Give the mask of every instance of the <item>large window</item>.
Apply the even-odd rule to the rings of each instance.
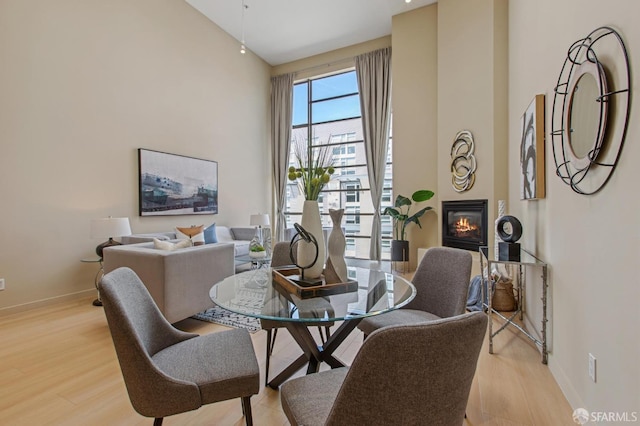
[[[296,144],[303,144],[313,149],[328,147],[332,155],[335,173],[318,198],[324,228],[331,227],[332,223],[328,213],[330,209],[345,209],[342,224],[347,240],[346,256],[366,259],[369,258],[371,228],[373,213],[364,147],[361,115],[357,82],[355,70],[343,73],[299,82],[294,85],[293,112],[292,147],[289,158],[290,165],[297,166],[294,153]],[[287,227],[292,227],[295,222],[300,222],[304,196],[299,189],[296,182],[288,182],[286,203]],[[392,193],[392,174],[391,139],[390,137],[385,176],[382,208],[391,205]],[[389,259],[389,244],[384,242],[391,238],[391,223],[383,217],[382,225],[383,245],[383,259]]]

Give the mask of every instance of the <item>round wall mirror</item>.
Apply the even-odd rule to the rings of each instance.
[[[595,161],[602,146],[605,132],[607,115],[607,102],[601,102],[602,97],[607,91],[606,77],[604,71],[600,65],[587,60],[578,66],[569,83],[569,102],[568,107],[565,111],[565,128],[567,145],[566,149],[570,162],[576,169],[581,170],[588,167]]]
[[[622,36],[614,29],[603,25],[576,41],[569,47],[555,86],[551,119],[551,145],[555,167],[555,174],[576,193],[590,196],[601,190],[611,177],[621,157],[630,119],[631,96],[632,88],[629,58]]]

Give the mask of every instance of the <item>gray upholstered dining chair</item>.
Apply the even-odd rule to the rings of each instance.
[[[454,248],[442,247],[435,247],[427,250],[415,273],[412,281],[417,291],[416,297],[404,307],[387,313],[366,318],[357,326],[366,336],[375,330],[385,326],[399,324],[409,324],[439,319],[461,314],[465,312],[472,265],[472,256],[468,251]]]
[[[261,328],[267,332],[266,358],[265,365],[265,386],[267,386],[269,374],[270,360],[276,340],[278,328],[285,327],[284,323],[280,321],[260,319]],[[275,243],[272,249],[271,267],[277,267],[292,265],[289,248],[290,244],[286,241]],[[330,337],[330,328],[335,323],[328,323],[324,325],[324,336],[322,326],[318,326],[320,338],[323,342]],[[308,326],[317,325],[309,322]],[[294,261],[296,255],[294,250]]]
[[[121,267],[105,275],[100,282],[100,292],[107,320],[129,397],[134,409],[143,416],[155,418],[154,425],[161,425],[164,417],[196,409],[206,404],[240,397],[247,426],[252,424],[250,396],[259,392],[259,368],[250,336],[246,330],[238,329],[203,335],[183,332],[173,327],[163,316],[138,276],[129,268]]]
[[[390,424],[413,425],[459,425],[463,423],[470,390],[487,325],[487,316],[482,312],[474,312],[420,324],[388,326],[375,331],[364,341],[351,366],[322,372],[290,380],[281,386],[281,406],[292,426]]]

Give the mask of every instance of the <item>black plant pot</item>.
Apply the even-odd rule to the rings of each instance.
[[[391,261],[409,261],[409,241],[405,240],[391,240]]]

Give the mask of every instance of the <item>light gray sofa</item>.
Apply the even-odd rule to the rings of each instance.
[[[213,303],[209,297],[210,288],[216,283],[235,273],[234,262],[234,246],[230,243],[217,243],[183,248],[169,251],[154,248],[154,242],[107,247],[103,253],[103,272],[108,273],[120,267],[129,267],[139,276],[166,319],[171,323],[179,321],[212,307]]]
[[[206,244],[169,251],[154,248],[153,238],[163,241],[178,241],[176,231],[132,235],[121,238],[123,245],[110,247],[104,250],[103,266],[105,274],[122,266],[131,268],[140,278],[147,288],[161,311],[170,323],[175,323],[214,306],[209,297],[209,290],[214,284],[235,273],[236,258],[248,255],[250,242],[256,232],[252,227],[228,227],[216,225],[217,243]]]
[[[245,256],[249,254],[249,246],[252,239],[256,234],[255,228],[251,227],[229,227],[216,225],[216,234],[218,243],[232,243],[234,246],[234,257]],[[146,242],[150,242],[155,238],[161,240],[174,240],[178,238],[175,231],[140,234],[135,234],[128,236],[124,236],[121,240],[123,244],[132,244]]]

